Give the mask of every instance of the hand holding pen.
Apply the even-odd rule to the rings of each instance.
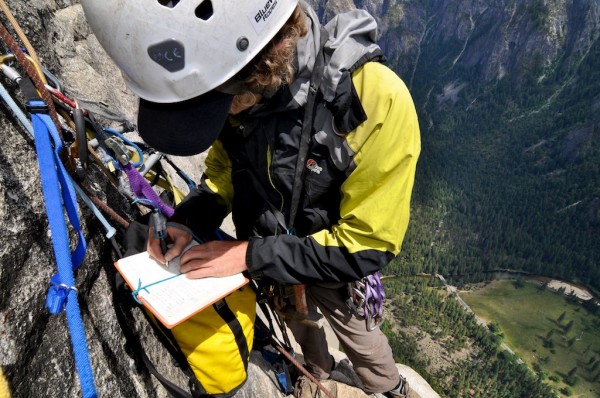
[[[159,213],[162,220],[156,218],[155,213],[152,213],[152,220],[151,224],[152,228],[148,240],[147,249],[148,253],[160,263],[167,266],[169,261],[180,255],[185,247],[192,241],[193,237],[191,231],[183,225],[171,222],[167,223],[165,217]],[[167,238],[170,244],[167,247]]]

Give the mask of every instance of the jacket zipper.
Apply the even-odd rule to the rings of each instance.
[[[284,197],[283,195],[276,187],[272,179],[271,173],[272,159],[272,153],[271,148],[269,145],[267,148],[267,172],[269,181],[272,187],[279,195],[281,199],[281,205],[279,210],[282,214],[283,212],[284,201]]]

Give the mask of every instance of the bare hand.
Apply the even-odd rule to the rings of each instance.
[[[174,223],[170,223],[167,227],[167,241],[171,246],[164,255],[161,250],[160,241],[154,234],[154,229],[152,226],[149,231],[149,237],[147,246],[147,250],[152,257],[162,264],[166,264],[167,262],[180,255],[183,250],[192,240],[192,235],[184,225]]]
[[[187,278],[222,277],[236,274],[247,270],[246,259],[246,254],[248,243],[247,241],[211,241],[204,244],[194,246],[183,254],[180,259],[180,271],[187,274]]]

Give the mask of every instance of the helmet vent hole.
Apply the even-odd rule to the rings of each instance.
[[[179,2],[181,0],[158,0],[158,4],[159,3],[163,6],[170,8],[174,8]]]
[[[195,15],[200,19],[204,20],[205,21],[211,18],[213,14],[213,9],[212,2],[211,0],[207,0],[205,1],[204,1],[197,7],[195,11]]]

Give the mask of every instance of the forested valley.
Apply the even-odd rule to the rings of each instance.
[[[583,284],[597,293],[600,287],[600,117],[600,40],[596,40],[585,56],[580,56],[568,76],[564,75],[566,67],[560,57],[553,66],[543,68],[531,59],[531,68],[519,77],[509,76],[486,84],[478,83],[479,68],[452,66],[448,53],[458,53],[459,42],[428,47],[417,66],[412,91],[420,118],[422,137],[422,153],[418,167],[414,193],[412,218],[401,256],[386,270],[386,274],[411,275],[421,272],[443,274],[455,284],[485,280],[493,270],[508,269],[549,276]],[[447,98],[443,93],[453,88],[459,93]]]
[[[566,338],[572,331],[574,322],[566,316],[564,311],[550,322],[554,327],[535,339],[543,340],[543,349],[532,352],[537,359],[531,367],[503,344],[504,332],[497,322],[483,323],[471,312],[463,307],[435,276],[423,277],[405,277],[385,279],[385,286],[390,299],[386,307],[387,320],[384,324],[383,330],[388,336],[397,361],[408,365],[420,373],[442,397],[528,397],[542,397],[573,396],[573,390],[584,381],[591,386],[597,386],[600,380],[598,347],[588,342],[573,348],[578,336]],[[565,372],[552,371],[549,362],[563,361],[564,357],[554,355],[558,344],[578,352],[578,357]],[[592,329],[600,328],[600,318],[597,313],[586,313]],[[561,300],[571,300],[578,313],[580,305],[571,298],[565,298]],[[535,294],[542,294],[545,287],[539,284]],[[597,394],[587,392],[583,397],[596,397]],[[516,280],[515,289],[523,288]]]

